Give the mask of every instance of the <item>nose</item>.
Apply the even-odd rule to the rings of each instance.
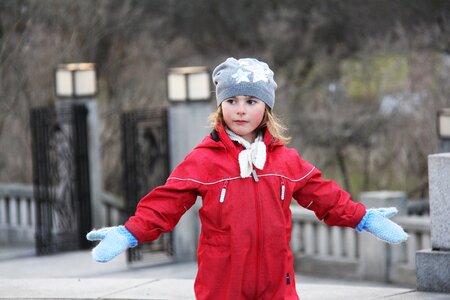
[[[237,114],[240,115],[244,115],[246,113],[245,104],[241,102],[238,102],[237,109]]]

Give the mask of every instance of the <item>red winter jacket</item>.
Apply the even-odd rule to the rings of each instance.
[[[301,158],[295,150],[287,148],[281,142],[273,142],[270,133],[266,130],[263,140],[267,146],[267,159],[263,170],[256,170],[257,177],[241,178],[237,156],[243,147],[231,141],[223,128],[204,139],[174,170],[165,184],[153,190],[139,202],[135,215],[125,223],[126,228],[138,239],[139,243],[155,240],[161,233],[172,231],[180,218],[195,202],[198,195],[202,197],[202,205],[199,212],[202,227],[198,248],[198,272],[195,282],[195,292],[197,299],[298,299],[295,287],[295,279],[293,267],[293,257],[290,247],[291,230],[292,226],[290,206],[291,199],[295,198],[301,206],[314,211],[317,217],[329,225],[355,227],[365,214],[365,206],[350,201],[350,196],[335,183],[322,179],[320,171]]]

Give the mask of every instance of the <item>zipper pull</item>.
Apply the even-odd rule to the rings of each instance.
[[[285,198],[285,187],[284,182],[282,182],[281,189],[281,200],[284,200]]]
[[[224,186],[222,188],[220,196],[220,203],[223,203],[225,199],[227,185],[228,183],[228,181],[225,181]]]
[[[289,285],[290,285],[290,274],[288,273],[286,273],[286,284]]]

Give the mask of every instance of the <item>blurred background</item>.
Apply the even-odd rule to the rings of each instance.
[[[203,138],[207,115],[215,106],[213,85],[207,92],[210,107],[204,110],[202,103],[173,104],[168,101],[168,75],[173,68],[195,66],[205,67],[190,70],[211,70],[228,57],[255,57],[268,63],[274,71],[278,86],[275,111],[284,121],[293,140],[290,145],[321,170],[326,178],[335,180],[357,200],[371,206],[397,206],[401,212],[397,221],[410,235],[407,243],[390,248],[351,229],[327,228],[308,212],[293,208],[293,233],[292,246],[296,259],[296,270],[308,273],[321,272],[341,278],[344,269],[348,277],[414,285],[416,280],[415,251],[430,247],[430,218],[428,214],[428,155],[450,149],[450,128],[446,140],[438,138],[437,112],[450,106],[450,2],[433,0],[322,1],[264,0],[177,0],[78,0],[1,0],[0,7],[0,242],[4,261],[19,254],[13,243],[26,246],[28,255],[36,240],[38,255],[64,250],[89,249],[92,245],[83,237],[92,226],[117,225],[133,212],[137,200],[153,187],[165,181],[169,165],[167,158],[171,150],[172,165],[193,147],[189,131]],[[78,62],[94,63],[96,75],[95,92],[92,98],[64,100],[55,95],[56,70]],[[194,212],[175,233],[150,246],[150,253],[161,252],[182,260],[194,260],[199,224]],[[78,103],[93,116],[98,116],[98,123],[84,120],[79,124],[94,132],[87,146],[95,148],[86,167],[86,155],[73,164],[72,156],[82,150],[68,148],[80,143],[67,139],[68,125],[58,118],[72,116],[68,109]],[[47,152],[33,141],[41,125],[45,144],[54,152],[46,162]],[[76,243],[70,247],[52,247],[55,241],[68,245],[67,232]],[[52,172],[41,172],[32,161],[53,167]],[[128,261],[142,260],[142,251],[128,255]],[[171,122],[167,130],[166,107]],[[77,173],[75,177],[65,176],[69,171]],[[154,109],[144,116],[141,112]]]
[[[427,196],[427,155],[439,151],[435,123],[437,109],[450,105],[450,3],[446,1],[301,1],[279,0],[200,1],[135,0],[61,1],[5,0],[0,2],[0,146],[0,182],[30,183],[32,179],[29,120],[29,109],[35,106],[50,104],[54,101],[54,71],[56,64],[87,60],[96,64],[99,84],[99,109],[101,125],[101,155],[105,190],[122,195],[120,154],[119,113],[124,110],[166,105],[166,70],[171,67],[205,65],[211,69],[228,57],[255,57],[268,62],[273,69],[278,83],[276,113],[283,118],[293,139],[291,145],[323,171],[326,177],[335,180],[355,196],[361,191],[386,189],[405,190],[410,198],[422,198]]]

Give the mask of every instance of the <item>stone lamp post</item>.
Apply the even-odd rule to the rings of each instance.
[[[187,154],[212,130],[208,124],[208,115],[212,112],[214,107],[211,100],[211,77],[207,67],[182,67],[169,69],[167,77],[167,93],[170,104],[168,111],[169,124],[168,125],[170,149],[170,166],[171,170],[182,161]],[[180,261],[191,261],[196,259],[196,253],[200,227],[198,215],[199,203],[199,198],[196,204],[188,211],[184,215],[175,229],[173,238],[175,258]]]

